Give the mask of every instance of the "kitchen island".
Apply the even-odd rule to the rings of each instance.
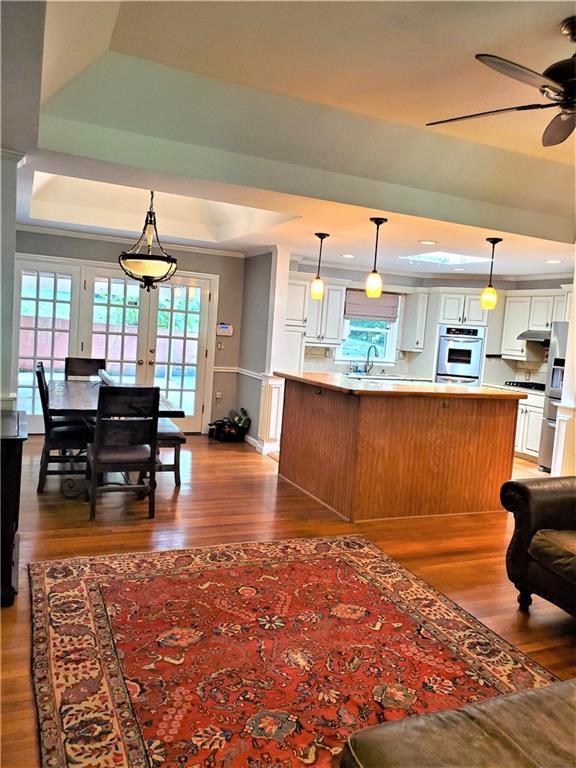
[[[409,384],[354,379],[342,374],[316,373],[295,374],[278,372],[277,376],[285,379],[283,421],[280,451],[279,475],[349,520],[359,521],[399,517],[476,512],[499,509],[499,488],[511,475],[518,401],[526,396],[519,392],[414,382]]]

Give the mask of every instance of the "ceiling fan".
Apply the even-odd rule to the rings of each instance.
[[[553,63],[540,74],[521,65],[495,55],[487,54],[477,54],[474,58],[502,74],[539,89],[540,93],[551,103],[537,104],[528,104],[466,115],[428,123],[425,125],[430,126],[449,123],[496,114],[519,111],[528,111],[555,107],[560,110],[545,129],[542,139],[543,146],[550,146],[560,144],[568,138],[576,127],[576,54],[570,58]],[[560,30],[572,42],[576,43],[576,16],[570,16],[561,23]]]

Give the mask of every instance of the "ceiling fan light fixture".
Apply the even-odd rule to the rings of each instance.
[[[177,270],[177,259],[166,252],[159,239],[156,224],[156,215],[153,208],[154,196],[154,191],[150,191],[150,204],[142,232],[137,242],[129,249],[121,253],[118,259],[119,265],[128,276],[140,283],[140,287],[148,291],[157,287],[157,283],[169,280]],[[155,238],[161,254],[152,254],[152,246]],[[146,242],[146,249],[142,254],[140,250]]]
[[[495,247],[498,243],[502,242],[502,238],[490,237],[485,239],[492,245],[492,250],[489,282],[482,292],[480,298],[481,307],[486,310],[491,311],[497,306],[498,296],[496,289],[493,287],[492,282],[494,259],[494,255]]]

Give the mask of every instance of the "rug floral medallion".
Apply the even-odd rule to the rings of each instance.
[[[459,706],[501,694],[549,684],[556,678],[359,536],[226,545],[198,549],[74,559],[31,564],[34,631],[33,662],[44,768],[288,768],[292,766],[336,766],[346,738],[355,730],[382,722]]]

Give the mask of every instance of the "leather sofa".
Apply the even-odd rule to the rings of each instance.
[[[576,477],[547,477],[505,482],[501,489],[501,501],[503,506],[515,515],[515,529],[506,554],[507,575],[519,591],[518,600],[521,610],[527,611],[532,601],[532,594],[540,595],[576,617]]]
[[[451,710],[409,717],[358,731],[349,738],[340,759],[340,768],[567,768],[576,764],[576,744],[574,726],[576,719],[576,680],[557,683],[520,693],[495,697],[476,705],[468,705],[457,710]]]

